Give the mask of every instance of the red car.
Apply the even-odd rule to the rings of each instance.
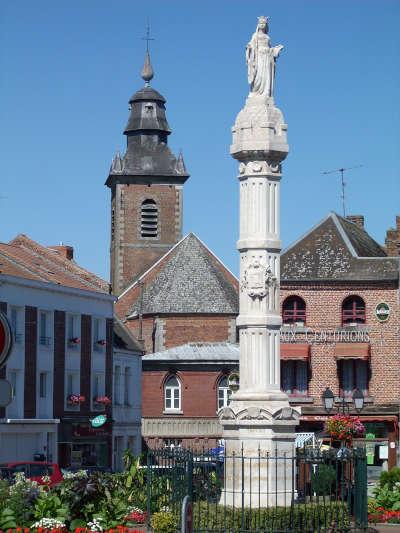
[[[5,463],[0,466],[7,467],[10,471],[12,475],[18,472],[24,472],[25,477],[35,481],[39,484],[45,484],[42,477],[47,476],[51,479],[49,485],[52,486],[59,483],[64,479],[58,464],[43,462],[11,462],[9,463]]]

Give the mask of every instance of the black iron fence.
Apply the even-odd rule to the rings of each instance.
[[[263,453],[260,449],[254,457],[246,457],[241,453],[228,456],[211,452],[196,453],[191,450],[176,449],[149,450],[147,457],[147,509],[148,515],[160,510],[168,511],[176,517],[177,528],[180,528],[180,512],[184,496],[189,495],[193,510],[193,530],[198,533],[234,531],[249,532],[288,533],[341,532],[366,529],[367,525],[367,475],[365,450],[344,448],[321,451],[317,449],[298,449],[291,454]]]

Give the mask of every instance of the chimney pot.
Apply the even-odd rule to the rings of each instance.
[[[354,223],[362,229],[364,229],[364,216],[362,215],[349,215],[346,217],[350,222]]]
[[[47,247],[58,252],[60,256],[66,259],[71,260],[73,259],[74,250],[72,246],[64,245],[64,244],[60,245],[50,246]]]

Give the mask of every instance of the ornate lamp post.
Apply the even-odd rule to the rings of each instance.
[[[353,406],[357,413],[360,413],[363,408],[364,404],[364,396],[361,390],[356,388],[352,395],[352,404],[345,402],[346,398],[343,396],[338,396],[341,402],[341,406],[336,408],[339,412],[341,411],[343,415],[347,413],[349,415],[351,406]],[[335,397],[332,391],[327,387],[322,395],[323,404],[325,409],[328,414],[335,408],[334,403]]]

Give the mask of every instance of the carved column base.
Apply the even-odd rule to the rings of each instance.
[[[294,495],[295,469],[295,428],[299,421],[299,413],[295,410],[288,406],[287,399],[274,401],[261,401],[249,406],[247,401],[234,401],[219,414],[220,420],[223,427],[223,437],[225,441],[225,482],[220,501],[223,505],[239,507],[251,507],[290,506]]]

